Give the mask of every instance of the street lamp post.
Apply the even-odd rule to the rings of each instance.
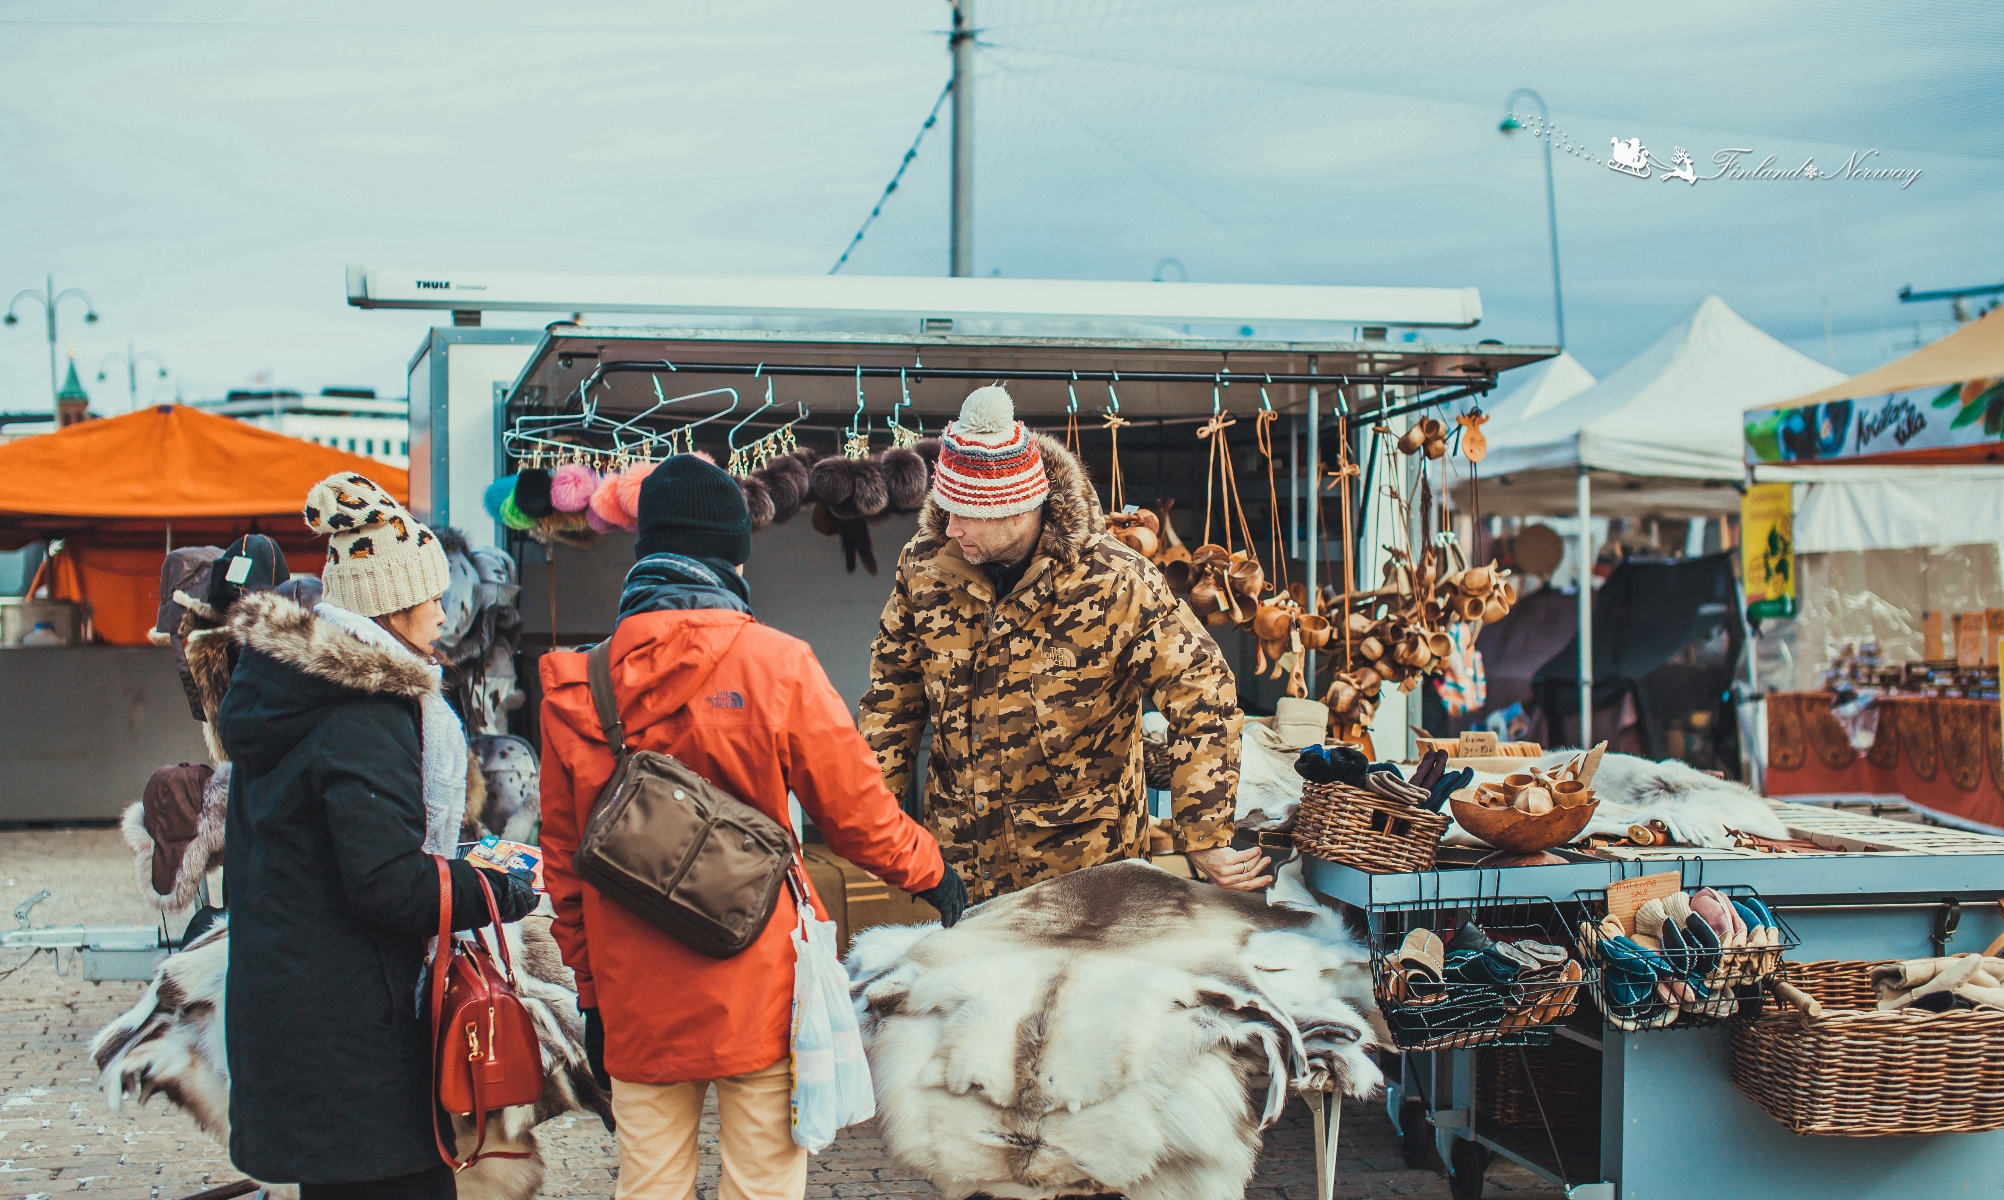
[[[116,363],[124,366],[128,379],[129,409],[136,411],[137,403],[137,367],[142,362],[149,362],[157,368],[157,378],[166,379],[169,373],[165,359],[154,351],[135,352],[134,342],[129,338],[127,349],[124,353],[113,352],[105,356],[97,372],[97,379],[102,382],[108,378],[106,368]]]
[[[52,407],[59,406],[56,398],[60,385],[57,373],[57,311],[62,301],[74,296],[86,304],[85,323],[95,323],[98,319],[93,300],[80,288],[70,288],[58,293],[54,288],[52,275],[47,278],[45,291],[40,293],[27,289],[17,294],[11,301],[3,323],[10,326],[20,323],[14,309],[25,299],[31,299],[43,305],[45,312],[51,387]]]
[[[1557,344],[1563,349],[1565,345],[1562,294],[1553,179],[1549,114],[1546,104],[1538,93],[1528,88],[1519,88],[1506,99],[1506,116],[1498,128],[1506,136],[1524,128],[1514,115],[1514,106],[1521,96],[1537,103],[1544,126],[1541,135],[1547,188],[1548,222],[1554,294],[1554,306]]]

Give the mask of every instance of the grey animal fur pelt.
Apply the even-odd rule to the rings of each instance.
[[[922,1172],[952,1200],[977,1194],[1033,1200],[1062,1195],[1118,1192],[1133,1200],[1227,1200],[1244,1194],[1265,1128],[1278,1118],[1289,1084],[1366,1096],[1384,1081],[1365,1051],[1373,1042],[1368,955],[1332,913],[1315,908],[1296,871],[1275,894],[1308,907],[1270,906],[1260,897],[1185,880],[1142,862],[1120,862],[1079,871],[982,904],[954,927],[884,927],[858,936],[848,961],[887,1146],[894,1156]]]
[[[127,1099],[143,1103],[158,1093],[192,1117],[203,1131],[226,1148],[229,1142],[229,1072],[222,1015],[228,964],[228,924],[224,921],[163,963],[137,1004],[94,1036],[90,1047],[108,1105],[115,1113]],[[546,917],[535,915],[505,927],[517,973],[518,993],[536,1024],[547,1084],[539,1103],[505,1109],[489,1124],[486,1150],[528,1151],[529,1159],[482,1159],[456,1177],[460,1200],[531,1200],[541,1188],[545,1169],[534,1127],[566,1111],[591,1110],[612,1126],[610,1099],[592,1079],[584,1056],[582,1023],[571,973],[562,963]],[[464,1158],[475,1146],[473,1122],[455,1115],[456,1154]],[[273,1200],[295,1200],[296,1190],[289,1184],[266,1188]]]
[[[1724,848],[1733,844],[1728,829],[1775,839],[1787,839],[1789,833],[1763,797],[1741,784],[1714,778],[1676,760],[1654,762],[1641,757],[1610,752],[1603,756],[1591,783],[1599,805],[1594,816],[1597,823],[1615,819],[1621,826],[1653,816],[1667,817],[1697,844]],[[1547,769],[1555,769],[1579,757],[1580,751],[1563,751],[1545,755],[1538,762]]]

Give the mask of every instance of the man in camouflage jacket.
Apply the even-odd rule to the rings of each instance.
[[[1148,561],[1106,532],[1103,513],[1082,467],[1056,440],[1027,433],[999,386],[977,390],[947,433],[917,534],[904,550],[873,650],[871,686],[860,701],[860,725],[894,794],[906,794],[925,723],[934,725],[925,790],[925,822],[977,900],[1102,862],[1146,855],[1148,840],[1139,722],[1145,697],[1167,717],[1172,758],[1174,842],[1214,882],[1247,890],[1268,884],[1259,852],[1231,850],[1241,724],[1233,676],[1211,637]],[[999,509],[1013,509],[1000,518],[969,518]]]

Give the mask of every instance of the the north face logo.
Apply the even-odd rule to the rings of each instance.
[[[706,698],[713,707],[732,709],[743,709],[746,705],[745,697],[740,693],[735,691],[726,690],[715,693]]]

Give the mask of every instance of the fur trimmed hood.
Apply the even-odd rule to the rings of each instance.
[[[1084,466],[1061,442],[1045,434],[1037,437],[1043,466],[1051,491],[1042,510],[1044,521],[1036,552],[1068,565],[1077,562],[1094,535],[1105,532],[1105,516]],[[918,537],[922,541],[944,541],[949,516],[928,494],[919,517]]]
[[[441,687],[432,670],[412,655],[370,645],[288,599],[270,592],[244,596],[232,609],[226,627],[236,643],[319,678],[359,692],[415,698],[438,693]]]

